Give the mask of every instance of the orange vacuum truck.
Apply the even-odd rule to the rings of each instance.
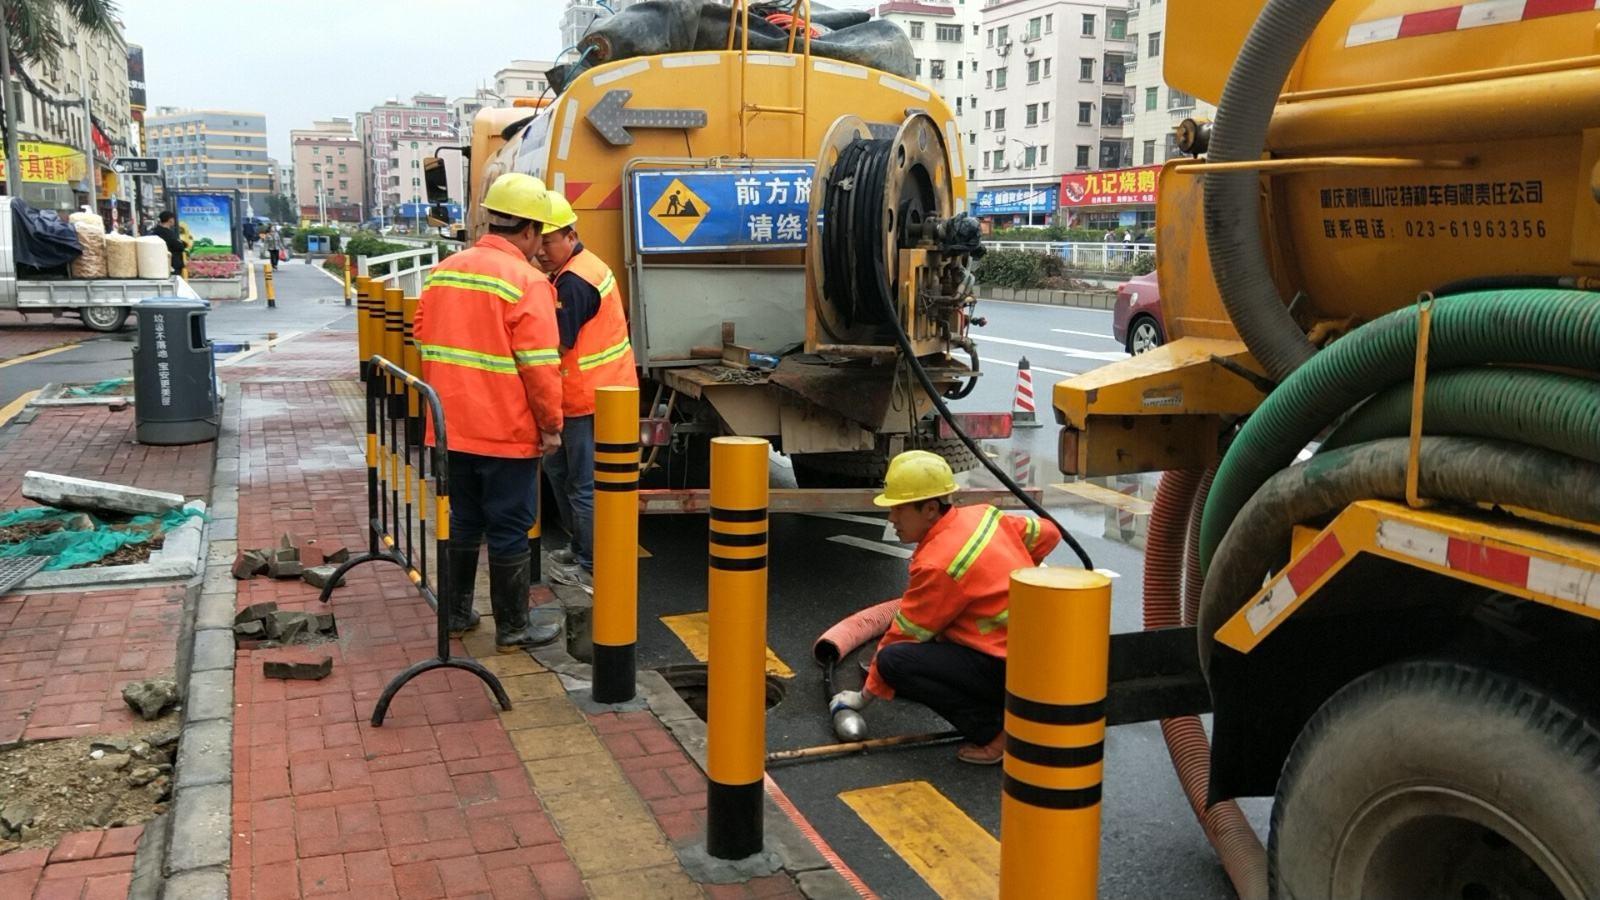
[[[1056,384],[1061,471],[1077,476],[1162,472],[1149,530],[1144,585],[1145,625],[1157,633],[1191,632],[1213,713],[1209,736],[1198,715],[1161,720],[1184,789],[1241,895],[1307,898],[1600,898],[1600,443],[1600,44],[1600,14],[1591,0],[1490,0],[1453,5],[1430,0],[1169,0],[1165,82],[1217,105],[1214,120],[1177,126],[1184,157],[1165,163],[1157,217],[1160,292],[1172,342],[1156,350]],[[1265,849],[1232,798],[1274,797]]]

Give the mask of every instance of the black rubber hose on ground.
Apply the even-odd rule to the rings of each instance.
[[[1204,192],[1204,220],[1210,260],[1223,304],[1246,346],[1274,381],[1281,381],[1317,352],[1280,298],[1263,242],[1260,173],[1255,170],[1206,173]],[[1265,148],[1268,127],[1279,93],[1302,47],[1330,6],[1333,0],[1269,0],[1252,26],[1227,79],[1213,124],[1207,155],[1208,162],[1259,161]]]
[[[1240,511],[1213,556],[1203,589],[1198,619],[1201,667],[1208,672],[1216,631],[1261,588],[1265,578],[1288,562],[1293,526],[1331,517],[1353,502],[1369,499],[1404,500],[1409,440],[1395,437],[1323,453],[1283,470],[1267,480]],[[1504,442],[1454,437],[1423,437],[1418,465],[1419,493],[1427,499],[1471,505],[1487,503],[1524,508],[1580,522],[1600,522],[1600,465],[1546,450]]]

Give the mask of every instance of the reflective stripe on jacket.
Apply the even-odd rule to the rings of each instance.
[[[422,361],[422,377],[438,393],[444,410],[448,449],[501,458],[532,458],[541,454],[540,431],[554,432],[562,429],[560,361],[553,285],[513,246],[499,235],[486,235],[470,248],[447,257],[435,266],[424,286],[414,319],[414,336]],[[427,442],[434,444],[431,422]]]
[[[599,310],[579,331],[574,346],[562,354],[561,367],[564,384],[563,412],[568,416],[592,415],[595,410],[595,389],[599,387],[622,386],[637,386],[637,374],[622,297],[613,273],[597,255],[586,249],[573,255],[555,277],[570,272],[595,287],[600,296]]]
[[[1060,534],[1053,524],[1026,516],[1007,515],[990,505],[953,508],[936,522],[914,551],[910,564],[910,579],[898,613],[877,648],[904,641],[947,640],[1002,659],[1007,655],[1008,600],[1011,572],[1039,564],[1060,542]],[[881,698],[892,698],[895,690],[879,675],[875,657],[865,688]]]

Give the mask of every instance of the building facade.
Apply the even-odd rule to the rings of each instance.
[[[1132,142],[1125,119],[1132,97],[1127,81],[1127,62],[1133,53],[1126,1],[1070,2],[1063,0],[998,0],[982,9],[981,92],[982,118],[972,155],[976,160],[974,213],[992,227],[1054,223],[1061,206],[1061,181],[1066,173],[1119,168],[1131,164]]]
[[[549,61],[535,60],[513,60],[509,65],[495,72],[493,92],[503,104],[507,105],[517,98],[537,98],[543,95],[549,86],[546,72],[555,65]]]
[[[272,189],[272,161],[268,158],[265,116],[259,113],[224,110],[185,110],[159,106],[147,119],[146,130],[150,155],[160,158],[167,186],[179,190],[237,190],[244,210],[261,216],[267,208],[266,200]]]
[[[316,221],[362,222],[364,215],[364,193],[366,182],[366,153],[350,118],[336,117],[330,120],[314,122],[310,128],[291,130],[293,200],[301,218]]]
[[[443,95],[417,94],[408,102],[393,100],[375,107],[362,118],[362,138],[367,165],[367,218],[388,222],[401,216],[400,204],[426,203],[426,192],[423,182],[422,160],[441,146],[457,144],[457,134],[450,105]]]
[[[971,180],[978,176],[976,161],[982,114],[979,97],[982,80],[979,70],[982,12],[979,0],[954,0],[941,4],[895,0],[878,5],[874,11],[876,17],[893,23],[906,32],[912,46],[915,78],[937,92],[956,113],[961,146],[953,149],[954,158],[963,161],[971,198]]]
[[[18,141],[40,146],[19,155],[23,164],[21,197],[35,206],[65,211],[87,203],[91,177],[99,212],[109,214],[111,195],[126,195],[125,185],[120,185],[111,166],[114,156],[130,155],[136,146],[128,67],[129,51],[119,24],[106,33],[81,30],[62,4],[55,4],[51,9],[64,46],[54,58],[28,63],[15,72],[13,90],[17,103]],[[88,97],[88,117],[82,98]]]

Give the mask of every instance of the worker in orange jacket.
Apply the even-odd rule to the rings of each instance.
[[[554,287],[530,262],[541,240],[544,184],[529,175],[514,173],[499,176],[484,195],[489,231],[471,247],[439,261],[428,277],[415,313],[414,334],[421,355],[423,379],[435,389],[442,403],[446,426],[450,499],[446,597],[451,635],[459,635],[479,624],[472,600],[481,541],[488,538],[491,604],[495,615],[497,650],[509,652],[554,641],[560,626],[529,624],[530,555],[527,534],[537,518],[539,457],[559,450],[563,423]]]
[[[1003,760],[1003,721],[1010,575],[1013,571],[1038,565],[1058,544],[1062,536],[1053,524],[1030,517],[1007,515],[990,505],[954,507],[949,500],[957,489],[950,465],[940,456],[924,451],[908,451],[895,457],[888,468],[884,491],[873,502],[888,509],[899,540],[917,545],[909,564],[910,579],[896,616],[880,642],[863,691],[842,691],[830,702],[831,711],[864,709],[875,697],[887,700],[897,696],[923,703],[952,723],[968,741],[956,751],[959,761],[990,766]]]
[[[548,458],[544,466],[571,543],[552,554],[551,580],[593,591],[593,513],[595,433],[595,389],[610,386],[638,386],[623,295],[609,266],[581,243],[576,228],[578,217],[564,196],[548,191],[543,240],[537,262],[553,280],[557,293],[556,315],[560,336],[565,426],[562,450]]]

